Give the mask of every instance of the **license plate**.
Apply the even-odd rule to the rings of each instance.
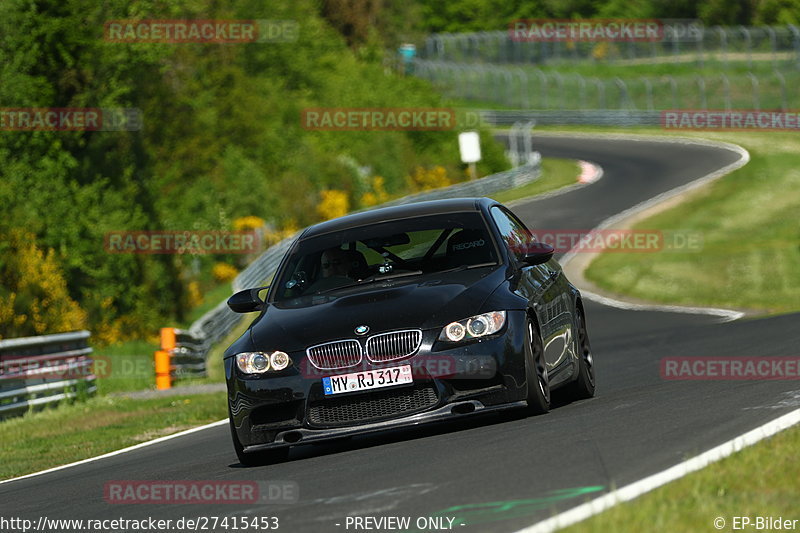
[[[348,392],[354,392],[404,384],[409,384],[413,382],[412,373],[412,368],[409,364],[404,366],[398,366],[377,370],[372,370],[322,378],[323,387],[325,395],[330,395]]]

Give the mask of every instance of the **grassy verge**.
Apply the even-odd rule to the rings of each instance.
[[[0,433],[0,479],[5,479],[84,459],[221,419],[227,416],[225,393],[186,396],[177,396],[138,400],[121,397],[94,397],[85,402],[67,403],[29,415],[4,421]]]
[[[233,290],[230,282],[224,282],[212,286],[210,289],[203,294],[203,300],[201,304],[188,312],[185,322],[178,327],[187,328],[206,313],[215,307],[222,301],[232,295]]]
[[[800,158],[796,155],[797,134],[778,132],[731,132],[727,133],[702,133],[683,135],[726,141],[741,145],[750,152],[751,161],[739,170],[693,193],[680,205],[638,223],[635,228],[677,233],[697,237],[702,243],[698,248],[665,250],[658,253],[610,253],[599,256],[586,271],[586,277],[603,289],[661,303],[754,309],[770,313],[788,312],[800,309],[800,279],[796,274],[800,269],[800,231],[797,222],[800,217]],[[656,133],[660,130],[637,130],[635,132]]]
[[[498,192],[492,195],[493,199],[505,203],[533,196],[574,184],[581,171],[580,167],[575,160],[555,158],[542,158],[542,173],[540,178],[533,182],[517,188]]]
[[[158,344],[142,340],[135,340],[95,349],[94,355],[97,380],[98,394],[103,395],[115,392],[142,390],[154,387],[154,351],[158,349]]]
[[[796,459],[796,451],[800,445],[800,427],[796,426],[683,478],[564,530],[570,532],[643,531],[653,532],[700,531],[716,531],[714,520],[720,517],[725,520],[723,531],[732,531],[734,526],[733,518],[746,516],[755,521],[756,517],[779,517],[800,519],[797,510],[797,481],[800,476],[800,467]],[[749,528],[737,528],[755,530],[754,521]],[[772,532],[773,528],[760,528]]]
[[[109,352],[110,370],[106,376],[98,379],[99,395],[85,401],[65,403],[4,421],[0,425],[0,479],[5,479],[84,459],[218,420],[227,417],[225,393],[185,395],[143,399],[107,394],[154,388],[152,352],[144,356],[141,351],[154,349],[147,342],[131,342],[101,351],[103,355]],[[198,383],[222,382],[224,378],[222,355],[226,347],[245,331],[251,320],[246,318],[208,354],[208,378],[177,381],[173,386],[178,389]]]

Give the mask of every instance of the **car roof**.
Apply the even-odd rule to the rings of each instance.
[[[425,201],[402,205],[373,209],[348,215],[313,225],[307,228],[300,237],[301,239],[387,221],[420,216],[458,212],[471,211],[480,212],[482,205],[493,205],[498,203],[488,198],[457,198],[449,199]]]

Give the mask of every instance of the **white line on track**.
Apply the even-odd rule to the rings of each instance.
[[[0,481],[0,485],[45,474],[85,464],[126,453],[159,443],[177,438],[228,423],[228,418],[166,436],[107,453],[99,456],[93,457],[68,464],[25,475],[18,477]]]
[[[800,419],[800,408],[769,422],[692,458],[677,464],[669,468],[587,502],[547,519],[520,530],[515,533],[549,533],[569,526],[589,518],[621,503],[629,501],[670,482],[699,470],[732,454],[799,423]]]

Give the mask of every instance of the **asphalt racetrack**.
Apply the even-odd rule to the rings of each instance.
[[[794,356],[798,342],[797,315],[722,323],[718,317],[649,311],[627,311],[587,302],[587,320],[594,351],[598,385],[596,398],[564,405],[554,393],[554,407],[548,415],[528,418],[512,413],[478,416],[443,425],[387,433],[295,449],[286,463],[246,469],[237,463],[226,424],[127,453],[40,476],[0,484],[1,515],[28,518],[171,518],[207,516],[278,516],[280,532],[356,531],[347,516],[411,517],[412,527],[420,517],[455,517],[453,531],[515,531],[613,489],[659,471],[796,409],[800,402],[797,381],[673,381],[660,378],[659,360],[676,356]],[[521,203],[513,209],[533,228],[590,229],[606,218],[658,194],[694,180],[737,160],[741,156],[728,150],[698,145],[535,135],[535,148],[545,156],[583,159],[601,165],[605,177],[592,185],[553,198]],[[206,504],[141,505],[108,504],[104,498],[104,484],[117,480],[224,480],[288,481],[298,489],[298,502],[280,505]]]

